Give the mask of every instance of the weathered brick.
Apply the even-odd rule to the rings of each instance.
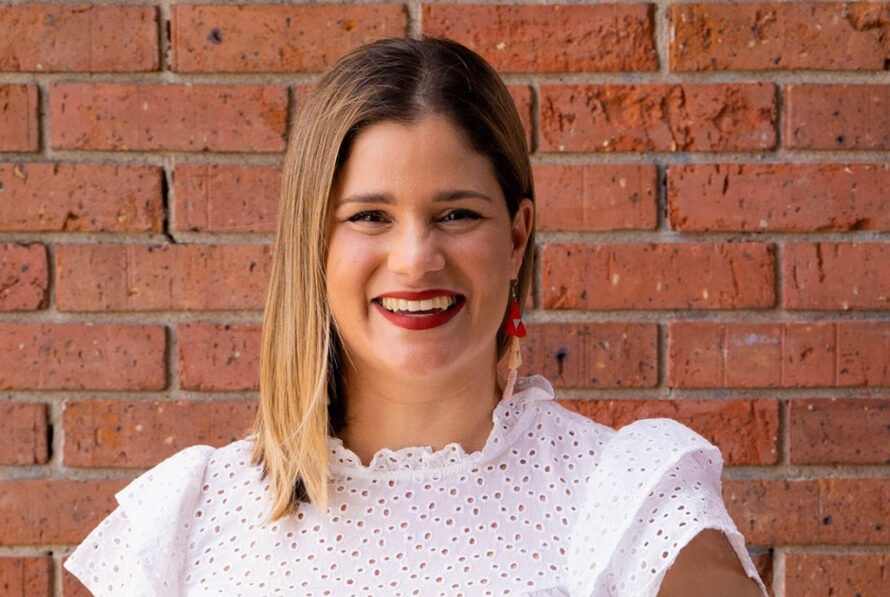
[[[890,385],[890,376],[886,364],[886,355],[890,353],[890,323],[878,321],[863,321],[809,323],[763,323],[732,322],[727,323],[676,321],[669,324],[669,364],[668,385],[672,387],[821,387]]]
[[[114,494],[129,483],[121,480],[83,481],[61,480],[0,480],[0,545],[78,544],[104,518],[113,511],[117,504]]]
[[[250,324],[183,324],[178,327],[179,347],[179,379],[181,388],[198,391],[218,391],[253,390],[259,388],[259,362],[261,326]]]
[[[669,9],[671,38],[670,57],[671,69],[681,71],[708,70],[780,70],[802,69],[835,70],[883,70],[890,51],[890,6],[884,3],[818,3],[808,2],[766,3],[756,2],[739,4],[710,3],[672,4]]]
[[[27,390],[160,390],[166,387],[166,369],[164,357],[166,350],[165,330],[163,326],[86,324],[13,323],[0,323],[0,354],[7,356],[0,360],[0,389]]]
[[[281,180],[281,166],[178,164],[174,169],[173,198],[174,230],[183,230],[207,232],[237,232],[266,233],[275,232]]]
[[[886,310],[890,308],[890,244],[877,242],[871,243],[801,243],[786,243],[782,261],[784,295],[783,306],[787,309],[875,309]]]
[[[38,242],[27,245],[12,243],[0,243],[0,311],[34,310],[46,307],[49,277],[46,248]]]
[[[0,464],[15,465],[45,464],[49,457],[48,442],[47,407],[46,403],[5,403],[0,406]]]
[[[65,466],[84,467],[151,467],[187,447],[198,444],[221,447],[246,436],[256,411],[256,401],[198,402],[188,401],[70,401],[65,403],[63,418],[65,437],[63,458]]]
[[[774,246],[764,243],[737,243],[611,244],[546,244],[541,251],[541,277],[542,307],[547,309],[713,309],[771,307],[774,303]]]
[[[540,164],[533,166],[536,198],[536,230],[563,230],[567,231],[637,229],[655,230],[657,223],[657,172],[654,164],[630,164],[560,165]]]
[[[618,429],[639,419],[664,417],[676,420],[690,427],[719,447],[727,465],[767,465],[776,463],[778,455],[778,403],[775,399],[731,400],[699,399],[669,400],[643,400],[607,399],[601,400],[559,399],[560,404],[597,422]]]
[[[271,258],[271,245],[172,245],[152,246],[128,244],[68,245],[56,246],[56,300],[61,311],[116,311],[179,310],[263,310]]]
[[[784,119],[784,143],[786,147],[798,149],[827,150],[855,149],[862,150],[890,150],[890,85],[866,84],[785,84]]]
[[[110,164],[32,163],[0,163],[0,230],[15,231],[139,232],[161,232],[163,224],[163,170],[158,167]]]
[[[890,464],[890,399],[833,399],[792,399],[788,401],[788,415],[789,461],[793,464]]]
[[[556,388],[653,387],[657,384],[657,325],[648,323],[606,323],[586,324],[570,323],[536,323],[527,325],[528,335],[522,340],[523,357],[522,374],[544,374]]]
[[[58,149],[137,151],[142,150],[279,152],[283,150],[287,115],[288,93],[286,87],[257,85],[204,85],[113,83],[60,83],[52,84],[50,94],[51,146]]]
[[[761,231],[890,230],[890,213],[882,197],[885,189],[890,188],[890,164],[690,164],[670,166],[668,170],[668,212],[672,229],[679,230]]]
[[[838,324],[837,337],[838,351],[837,374],[840,381],[839,385],[854,386],[868,386],[877,387],[890,386],[890,367],[888,367],[888,355],[890,355],[890,322],[882,321],[849,321]]]
[[[51,557],[0,557],[0,593],[6,597],[52,597],[53,561]]]
[[[15,84],[0,84],[0,151],[35,151],[39,149],[38,99],[38,93],[36,85]]]
[[[501,72],[528,72],[653,71],[659,67],[654,38],[654,4],[539,5],[501,5],[423,4],[422,9],[422,25],[424,34],[453,39],[476,51]]]
[[[890,532],[890,478],[824,478],[811,480],[761,479],[723,479],[723,497],[730,514],[749,545],[887,545]]]
[[[124,6],[21,4],[0,6],[0,62],[0,71],[49,71],[120,72],[153,71],[159,68],[158,31],[158,16],[156,6]]]
[[[690,84],[655,84],[634,85],[542,85],[540,89],[540,148],[544,151],[749,151],[772,149],[776,143],[776,101],[774,85],[767,83]]]
[[[887,587],[890,587],[890,555],[879,553],[840,554],[824,553],[804,553],[796,551],[788,551],[785,555],[785,597],[810,597],[816,595],[829,595],[833,597],[867,597],[885,595]]]
[[[324,70],[342,55],[363,44],[385,37],[401,37],[407,35],[408,14],[404,6],[395,4],[378,4],[356,5],[328,4],[289,6],[257,5],[235,6],[179,4],[171,7],[171,43],[173,50],[173,70],[183,72],[301,72]]]

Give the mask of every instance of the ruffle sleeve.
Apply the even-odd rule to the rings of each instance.
[[[66,560],[64,567],[78,578],[95,596],[114,595],[165,597],[178,597],[180,574],[186,553],[191,522],[202,487],[206,467],[214,448],[197,444],[178,452],[137,478],[115,495],[119,506],[95,528]]]
[[[604,447],[598,466],[591,474],[588,492],[569,540],[568,571],[572,597],[656,597],[666,572],[674,562],[680,551],[703,529],[717,529],[725,533],[749,577],[755,579],[766,597],[766,590],[746,549],[744,537],[737,529],[724,504],[721,487],[722,456],[716,447],[691,429],[673,420],[660,418],[640,420],[617,431]]]

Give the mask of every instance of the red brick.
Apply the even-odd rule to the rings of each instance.
[[[179,347],[179,378],[181,388],[198,391],[217,391],[254,390],[259,388],[259,362],[261,326],[250,324],[183,324],[178,327]]]
[[[68,149],[134,151],[145,150],[196,151],[226,151],[279,152],[283,150],[287,115],[288,94],[286,87],[258,85],[150,84],[122,83],[54,83],[50,91],[51,143],[54,149]]]
[[[651,71],[659,69],[654,37],[653,4],[539,5],[502,5],[424,4],[422,8],[423,33],[428,35],[453,39],[476,51],[501,72],[530,72]]]
[[[533,105],[533,93],[531,87],[524,85],[509,85],[507,88],[515,104],[521,121],[526,133],[526,141],[530,151],[534,150],[533,143],[533,133],[532,135],[533,123],[532,113]]]
[[[221,447],[246,436],[256,412],[256,403],[252,401],[205,402],[183,401],[110,401],[66,401],[63,416],[63,424],[65,432],[64,453],[64,465],[76,467],[151,467],[187,447],[198,444]]]
[[[796,69],[829,70],[883,70],[890,48],[890,7],[880,3],[831,3],[789,2],[785,3],[703,4],[675,4],[670,6],[671,40],[670,57],[671,69],[681,71],[708,70],[789,70]]]
[[[560,399],[562,405],[599,423],[618,429],[639,419],[664,417],[676,420],[690,427],[719,447],[727,465],[765,465],[777,463],[778,449],[778,402],[773,399],[731,400],[702,399],[666,400],[629,400],[623,399],[599,400]]]
[[[657,173],[655,164],[540,165],[533,166],[536,198],[536,230],[594,231],[626,229],[638,229],[655,230],[657,223]]]
[[[174,230],[213,232],[241,232],[264,233],[274,232],[276,227],[281,179],[281,166],[271,166],[177,164],[174,173],[173,196]]]
[[[158,167],[109,164],[33,163],[0,163],[0,230],[15,231],[139,232],[161,232],[163,225],[162,169]]]
[[[758,323],[736,322],[724,323],[677,321],[669,325],[669,366],[668,385],[672,387],[818,387],[890,385],[890,373],[887,369],[886,355],[890,354],[890,323],[878,321],[861,321],[812,323]]]
[[[782,261],[784,298],[783,305],[786,309],[875,309],[890,310],[890,243],[801,243],[786,243]]]
[[[769,243],[732,243],[614,244],[546,244],[541,251],[541,284],[543,309],[715,309],[771,307],[774,303],[774,248]]]
[[[0,593],[6,597],[51,597],[53,593],[53,559],[49,557],[0,557]]]
[[[877,597],[886,594],[887,587],[890,587],[890,555],[878,553],[844,554],[820,553],[805,553],[790,551],[785,554],[785,597],[810,597],[814,595],[829,595],[833,597]]]
[[[723,479],[723,496],[730,514],[749,545],[887,545],[890,532],[890,478],[825,478],[794,481],[782,479]]]
[[[791,464],[890,464],[890,399],[792,399],[788,401],[789,460]]]
[[[877,387],[890,386],[890,367],[888,367],[888,355],[890,355],[890,322],[882,321],[849,321],[837,324],[838,361],[837,365],[839,385],[854,386],[868,386]]]
[[[173,55],[173,70],[181,72],[296,72],[321,71],[352,49],[380,38],[406,36],[408,16],[404,6],[393,4],[344,5],[338,4],[293,6],[250,5],[246,6],[178,5],[171,6],[171,28]]]
[[[154,246],[129,244],[69,245],[56,246],[56,296],[59,309],[65,311],[225,310],[230,309],[263,310],[271,258],[271,245],[168,245]]]
[[[540,105],[541,149],[545,151],[606,151],[754,151],[774,148],[776,143],[776,101],[774,85],[767,83],[729,83],[725,84],[672,85],[667,84],[615,85],[542,85]]]
[[[48,285],[48,269],[46,249],[44,245],[37,243],[27,245],[3,242],[0,246],[0,311],[11,311],[40,309],[46,306]]]
[[[39,149],[38,109],[38,93],[36,85],[14,84],[0,84],[0,151],[35,151]]]
[[[114,510],[117,504],[113,495],[129,483],[122,480],[94,481],[46,480],[0,480],[0,545],[78,544],[98,523]]]
[[[528,336],[522,340],[523,356],[522,374],[544,374],[556,388],[653,387],[657,384],[657,325],[647,323],[598,323],[594,324],[560,323],[537,323],[528,325]]]
[[[670,166],[668,170],[668,207],[671,227],[676,230],[763,231],[890,230],[890,213],[882,198],[884,190],[890,187],[890,164],[690,164]]]
[[[0,464],[19,465],[45,464],[49,460],[47,414],[47,405],[43,403],[7,403],[0,405]]]
[[[41,72],[66,71],[102,72],[106,71],[129,72],[158,70],[159,64],[157,7],[153,6],[100,6],[84,4],[70,5],[22,4],[0,6],[0,37],[5,43],[0,49],[0,71],[37,71]]]
[[[164,358],[166,350],[165,330],[163,326],[92,324],[10,323],[0,323],[0,353],[8,357],[0,360],[0,390],[132,390],[139,391],[164,389],[166,385],[166,367]]]
[[[836,84],[786,84],[785,89],[784,145],[788,148],[822,150],[856,149],[861,150],[890,150],[890,85],[862,84]]]

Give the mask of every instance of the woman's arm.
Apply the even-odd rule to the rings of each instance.
[[[723,532],[715,529],[705,529],[693,538],[679,553],[674,563],[665,574],[658,597],[720,596],[725,597],[763,597],[760,589],[755,580],[748,577],[737,555]]]

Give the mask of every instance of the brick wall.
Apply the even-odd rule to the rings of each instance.
[[[80,595],[86,592],[60,566],[67,553],[116,505],[112,494],[149,466],[195,442],[222,445],[242,435],[255,407],[259,331],[287,125],[318,72],[350,48],[382,36],[446,35],[473,47],[498,67],[520,107],[531,143],[538,196],[539,260],[525,368],[549,376],[565,406],[616,427],[641,417],[670,416],[715,441],[725,456],[724,497],[776,597],[878,595],[890,584],[890,195],[890,2],[681,3],[664,0],[610,4],[439,4],[185,5],[162,0],[155,4],[1,4],[0,11],[0,586],[5,596]]]

